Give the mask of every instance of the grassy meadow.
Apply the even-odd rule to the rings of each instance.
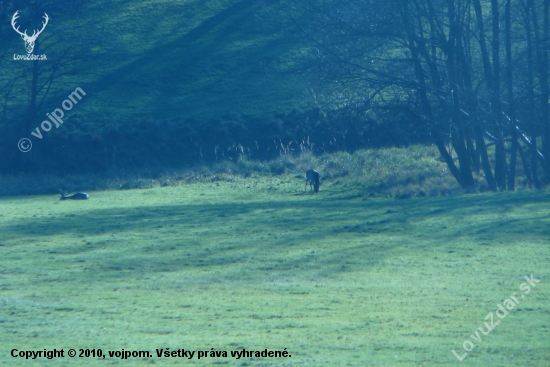
[[[317,195],[304,190],[303,182],[291,174],[272,177],[237,178],[232,181],[202,182],[136,190],[91,192],[89,201],[59,201],[55,195],[0,198],[0,364],[13,366],[116,365],[347,366],[550,366],[548,339],[550,308],[549,192],[496,193],[398,200],[354,196],[334,182],[326,182]],[[9,356],[12,349],[26,350],[100,348],[104,351],[147,350],[153,358],[66,358],[26,360]],[[195,350],[288,350],[289,358],[156,358],[156,348]],[[493,331],[476,342],[470,337],[492,311],[515,292],[520,302]],[[541,281],[522,299],[519,287],[531,273]],[[454,349],[461,356],[466,339],[475,346],[461,363],[450,351]]]
[[[341,108],[344,100],[332,82],[319,88],[319,77],[308,72],[308,57],[316,55],[310,43],[287,20],[270,11],[271,2],[235,0],[117,0],[109,2],[41,2],[52,21],[39,41],[50,62],[38,70],[25,63],[5,63],[0,73],[5,99],[0,146],[5,168],[0,176],[0,365],[19,366],[195,365],[274,366],[550,366],[548,335],[550,320],[550,224],[550,191],[527,191],[528,183],[518,174],[518,192],[463,194],[433,146],[408,146],[423,140],[407,136],[405,117],[329,115],[339,123],[321,132],[330,123],[322,109]],[[46,134],[24,158],[15,155],[21,121],[31,112],[28,124],[33,129],[78,86],[86,91],[86,98],[67,115],[65,125]],[[263,350],[288,351],[288,358],[160,358],[155,350],[211,351]],[[356,151],[345,142],[361,141],[346,128],[363,120],[374,126],[363,135],[369,144],[382,136],[387,145],[408,147]],[[491,333],[472,338],[487,316],[515,292],[519,302]],[[6,54],[25,52],[20,37],[10,29],[11,8],[5,5]],[[11,350],[34,351],[64,349],[65,358],[29,360],[11,357]],[[325,178],[318,194],[308,191],[298,176],[314,166]],[[86,190],[90,201],[59,201],[59,188],[69,191]],[[67,357],[70,349],[101,349],[104,357]],[[116,358],[108,352],[148,351],[152,357]],[[530,274],[541,281],[526,295],[518,289]],[[396,134],[375,134],[374,127],[392,123]],[[38,83],[36,112],[31,98],[34,77]],[[482,174],[476,174],[476,189],[487,190]],[[464,355],[464,345],[473,347],[460,363],[451,351]],[[270,162],[256,159],[275,156]]]

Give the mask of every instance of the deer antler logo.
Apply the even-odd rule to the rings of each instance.
[[[33,34],[30,36],[27,35],[26,30],[23,32],[19,31],[19,27],[16,28],[16,19],[19,18],[17,10],[12,19],[11,24],[14,30],[19,34],[20,34],[25,43],[25,47],[28,54],[32,54],[35,44],[37,38],[42,32],[45,28],[48,22],[49,18],[46,12],[44,17],[45,21],[42,24],[42,29],[38,31],[39,30],[34,30]]]

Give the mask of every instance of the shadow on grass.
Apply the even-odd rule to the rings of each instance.
[[[374,266],[388,257],[400,255],[405,251],[419,252],[432,250],[434,242],[442,251],[461,256],[461,249],[454,247],[453,241],[462,240],[471,246],[480,245],[502,246],[513,241],[511,235],[528,236],[530,240],[545,240],[550,232],[546,224],[546,213],[537,214],[525,207],[525,219],[519,211],[526,205],[539,203],[547,196],[534,193],[517,195],[509,194],[476,195],[447,198],[400,200],[346,201],[318,196],[320,200],[296,202],[255,202],[249,203],[153,206],[126,208],[94,209],[80,215],[70,214],[63,217],[51,217],[15,220],[0,228],[4,245],[0,249],[24,249],[29,257],[34,251],[40,258],[53,256],[49,261],[83,265],[88,279],[128,276],[150,272],[168,272],[186,270],[210,272],[225,266],[223,276],[203,275],[211,281],[255,280],[278,276],[334,276],[341,272]],[[25,246],[31,242],[43,243],[37,247]],[[485,246],[468,249],[470,255]],[[61,235],[67,236],[61,243],[57,237]]]

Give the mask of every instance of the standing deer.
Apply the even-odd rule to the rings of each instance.
[[[33,34],[30,36],[27,35],[26,30],[23,32],[19,31],[19,25],[16,29],[16,19],[19,18],[17,10],[12,19],[11,24],[14,30],[21,36],[25,43],[25,47],[28,54],[32,54],[33,50],[34,50],[35,42],[37,38],[45,28],[48,22],[49,18],[47,14],[44,15],[45,22],[42,22],[42,29],[38,31],[39,30],[34,30]]]
[[[319,192],[320,178],[320,174],[315,170],[311,169],[306,172],[306,189],[309,182],[310,186],[310,191],[313,186],[315,192]]]

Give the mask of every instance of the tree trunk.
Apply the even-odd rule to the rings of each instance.
[[[518,145],[516,129],[515,102],[513,88],[513,68],[512,61],[511,38],[511,0],[506,0],[505,17],[506,59],[506,80],[508,96],[508,101],[509,109],[508,113],[511,121],[512,148],[508,173],[508,190],[514,191],[515,189],[516,164]]]
[[[493,37],[492,41],[493,71],[492,110],[496,140],[495,145],[495,177],[497,184],[501,190],[506,190],[506,176],[507,172],[504,139],[504,135],[502,129],[502,114],[500,94],[500,30],[499,7],[498,0],[491,0],[492,10],[492,29]]]
[[[525,25],[527,45],[527,96],[529,108],[528,113],[529,128],[531,140],[530,152],[531,160],[530,159],[534,186],[538,191],[542,187],[538,176],[537,155],[537,146],[536,141],[537,137],[536,110],[534,87],[534,73],[533,50],[533,45],[531,25],[531,21],[535,19],[533,14],[534,0],[528,0],[527,5],[525,10],[526,14]]]
[[[543,154],[547,159],[545,172],[546,174],[545,181],[550,182],[550,168],[548,165],[548,159],[550,156],[550,132],[549,109],[548,105],[549,99],[548,70],[548,48],[549,26],[550,21],[549,16],[550,0],[544,0],[543,11],[544,20],[543,21],[543,35],[540,46],[542,56],[540,68],[541,104],[541,124],[543,131]]]
[[[464,184],[460,172],[454,163],[452,156],[449,154],[438,129],[434,125],[434,119],[430,103],[427,94],[427,89],[424,71],[422,67],[418,49],[416,46],[414,32],[411,28],[409,16],[409,7],[408,0],[404,0],[401,4],[402,16],[403,21],[408,40],[408,47],[411,53],[417,82],[419,86],[417,89],[419,95],[423,113],[431,126],[430,127],[430,131],[436,145],[441,155],[449,168],[451,173],[464,189]]]
[[[452,142],[457,153],[460,165],[461,183],[462,187],[469,190],[473,188],[474,184],[471,168],[471,157],[464,143],[465,135],[463,123],[461,118],[460,95],[459,81],[457,62],[457,50],[460,49],[459,43],[461,42],[460,28],[457,22],[457,15],[454,6],[454,0],[448,0],[448,16],[450,25],[449,38],[447,44],[447,65],[451,95],[452,107],[451,117],[454,130]]]

